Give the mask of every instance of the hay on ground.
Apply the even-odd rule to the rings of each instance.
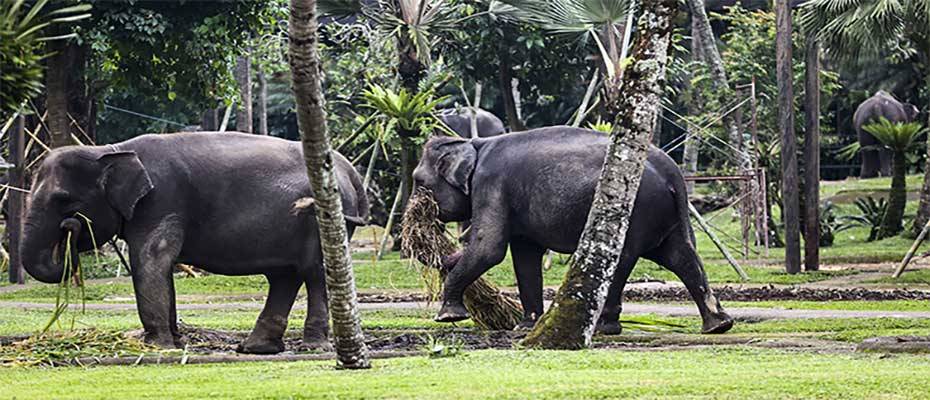
[[[438,284],[436,279],[428,278],[438,272],[440,279],[444,279],[449,269],[453,267],[461,254],[456,244],[447,236],[444,224],[438,221],[439,208],[430,191],[424,188],[418,188],[409,201],[403,217],[402,236],[402,251],[405,256],[413,258],[422,265],[428,288],[438,292]],[[484,329],[493,330],[509,330],[518,324],[524,315],[522,309],[516,301],[503,295],[497,287],[483,278],[479,278],[464,291],[464,303],[475,324]]]

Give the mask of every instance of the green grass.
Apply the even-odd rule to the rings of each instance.
[[[778,319],[768,320],[756,323],[737,323],[731,332],[735,334],[763,334],[784,333],[809,335],[826,339],[853,342],[859,342],[869,337],[882,336],[912,335],[925,336],[930,335],[930,319],[894,318],[814,318],[810,319]]]
[[[497,398],[513,399],[596,398],[779,398],[910,399],[927,398],[930,391],[930,358],[915,356],[885,358],[875,355],[815,354],[773,350],[729,348],[660,352],[586,351],[572,352],[540,351],[474,351],[457,357],[434,359],[419,357],[375,361],[373,369],[364,371],[340,371],[333,368],[334,362],[254,363],[219,365],[176,365],[48,369],[36,368],[5,369],[0,376],[0,387],[4,387],[4,395],[20,399],[47,398],[412,398],[434,399]]]
[[[774,301],[742,302],[726,301],[724,305],[729,308],[745,307],[756,308],[769,308],[819,310],[845,310],[868,311],[930,311],[930,301],[906,300],[893,300],[891,301]]]
[[[886,276],[873,280],[867,281],[871,283],[883,283],[906,284],[917,284],[930,285],[930,269],[922,269],[918,270],[907,270],[898,278],[894,278],[890,276]]]
[[[433,322],[434,311],[425,309],[400,309],[396,310],[362,310],[363,328],[368,329],[437,329],[454,327],[452,325]],[[87,310],[82,313],[78,311],[70,311],[63,315],[53,330],[70,330],[73,318],[75,328],[88,328],[124,330],[142,329],[136,310]],[[178,310],[179,317],[184,323],[205,328],[236,330],[251,330],[260,310],[227,309],[229,310]],[[29,335],[39,332],[51,318],[52,310],[0,308],[0,335]],[[289,316],[290,329],[301,330],[307,310],[296,309]],[[454,325],[460,327],[470,327],[475,326],[469,320]]]

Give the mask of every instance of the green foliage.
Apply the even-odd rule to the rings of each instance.
[[[596,131],[608,134],[612,132],[613,128],[613,124],[608,121],[604,121],[599,118],[594,122],[588,123],[588,128]]]
[[[436,98],[432,90],[423,91],[412,95],[404,87],[397,91],[375,84],[371,84],[368,89],[363,92],[363,96],[366,101],[364,106],[373,109],[379,114],[393,121],[403,130],[399,132],[419,132],[422,137],[428,137],[439,124],[438,120],[433,114],[435,107],[447,98],[443,97]]]
[[[926,131],[920,122],[902,123],[891,123],[886,117],[881,117],[879,121],[871,124],[863,125],[863,129],[874,136],[882,145],[890,150],[897,152],[905,152],[915,148],[917,138],[924,134]]]
[[[861,226],[868,227],[870,231],[867,241],[877,240],[881,224],[888,207],[886,199],[882,197],[877,200],[871,196],[857,198],[854,203],[860,214],[856,215],[850,215],[839,217],[843,223],[843,228],[847,229],[853,226]]]
[[[0,0],[0,70],[2,74],[0,80],[0,124],[5,123],[19,109],[23,102],[39,94],[42,88],[43,67],[42,60],[46,57],[44,43],[51,40],[65,40],[75,36],[71,34],[55,36],[45,36],[46,30],[54,25],[79,21],[90,16],[87,12],[91,5],[84,4],[57,8],[48,6],[49,0],[30,2],[23,0]]]
[[[448,342],[441,339],[430,334],[426,334],[425,343],[423,347],[424,354],[431,358],[445,358],[459,356],[462,352],[464,343],[453,335]]]

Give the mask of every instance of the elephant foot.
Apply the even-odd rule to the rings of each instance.
[[[622,333],[622,328],[621,324],[617,321],[608,322],[603,320],[599,320],[596,326],[595,331],[596,334],[607,335],[618,335]]]
[[[515,331],[529,331],[533,329],[536,323],[536,319],[525,318],[512,329]]]
[[[702,334],[720,334],[725,333],[733,327],[734,319],[727,314],[722,312],[720,313],[705,319],[702,326]]]
[[[236,347],[236,353],[253,354],[275,354],[283,352],[285,348],[285,345],[282,338],[278,338],[254,339],[250,337]]]
[[[464,320],[469,318],[469,315],[464,305],[460,302],[444,302],[442,306],[434,320],[438,322],[455,322]]]
[[[153,345],[165,349],[179,349],[184,347],[184,344],[180,337],[176,337],[171,334],[161,334],[146,332],[143,335],[143,341],[147,344]]]
[[[333,352],[334,348],[331,342],[327,339],[312,339],[304,338],[301,346],[301,350],[317,352]]]

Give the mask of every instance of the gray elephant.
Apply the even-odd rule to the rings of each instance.
[[[493,114],[483,109],[471,107],[462,107],[464,108],[446,109],[438,110],[436,114],[439,119],[460,136],[464,138],[472,138],[472,119],[474,115],[476,124],[478,137],[490,137],[500,135],[506,133],[503,122]]]
[[[227,275],[265,275],[270,285],[267,301],[250,335],[237,349],[244,353],[276,353],[284,350],[283,338],[289,313],[301,286],[307,284],[309,308],[303,331],[304,344],[317,348],[330,348],[328,307],[317,221],[309,200],[312,196],[300,144],[271,137],[234,133],[180,133],[164,135],[144,135],[115,145],[60,148],[50,153],[36,172],[24,225],[24,238],[20,249],[25,270],[40,282],[53,283],[63,280],[63,242],[69,230],[79,251],[92,250],[90,228],[98,245],[117,235],[128,243],[138,311],[147,341],[168,348],[180,346],[172,271],[176,262],[187,263],[213,273]],[[359,175],[344,157],[336,153],[333,160],[349,232],[368,218],[368,203]]]
[[[918,108],[912,104],[900,102],[887,92],[878,91],[871,97],[860,104],[854,114],[853,121],[861,147],[861,165],[860,178],[870,178],[878,176],[890,176],[892,155],[890,150],[873,148],[880,142],[863,128],[863,126],[877,122],[883,117],[894,123],[903,122],[910,122],[914,120],[919,112]]]
[[[468,245],[460,252],[445,261],[452,268],[444,282],[442,306],[436,321],[451,322],[469,318],[462,301],[464,289],[505,257],[509,244],[522,305],[526,316],[517,328],[531,328],[543,311],[541,258],[546,249],[568,254],[575,250],[586,221],[610,137],[590,130],[566,127],[549,127],[490,138],[466,139],[434,137],[425,144],[424,154],[414,173],[415,185],[431,190],[439,206],[441,221],[448,222],[471,218]],[[619,334],[622,290],[638,258],[647,258],[671,270],[684,282],[703,318],[703,333],[723,333],[731,328],[733,320],[722,308],[709,287],[702,263],[695,249],[689,218],[684,180],[675,162],[658,149],[652,147],[637,196],[622,257],[608,294],[607,302],[598,323],[598,332]]]

